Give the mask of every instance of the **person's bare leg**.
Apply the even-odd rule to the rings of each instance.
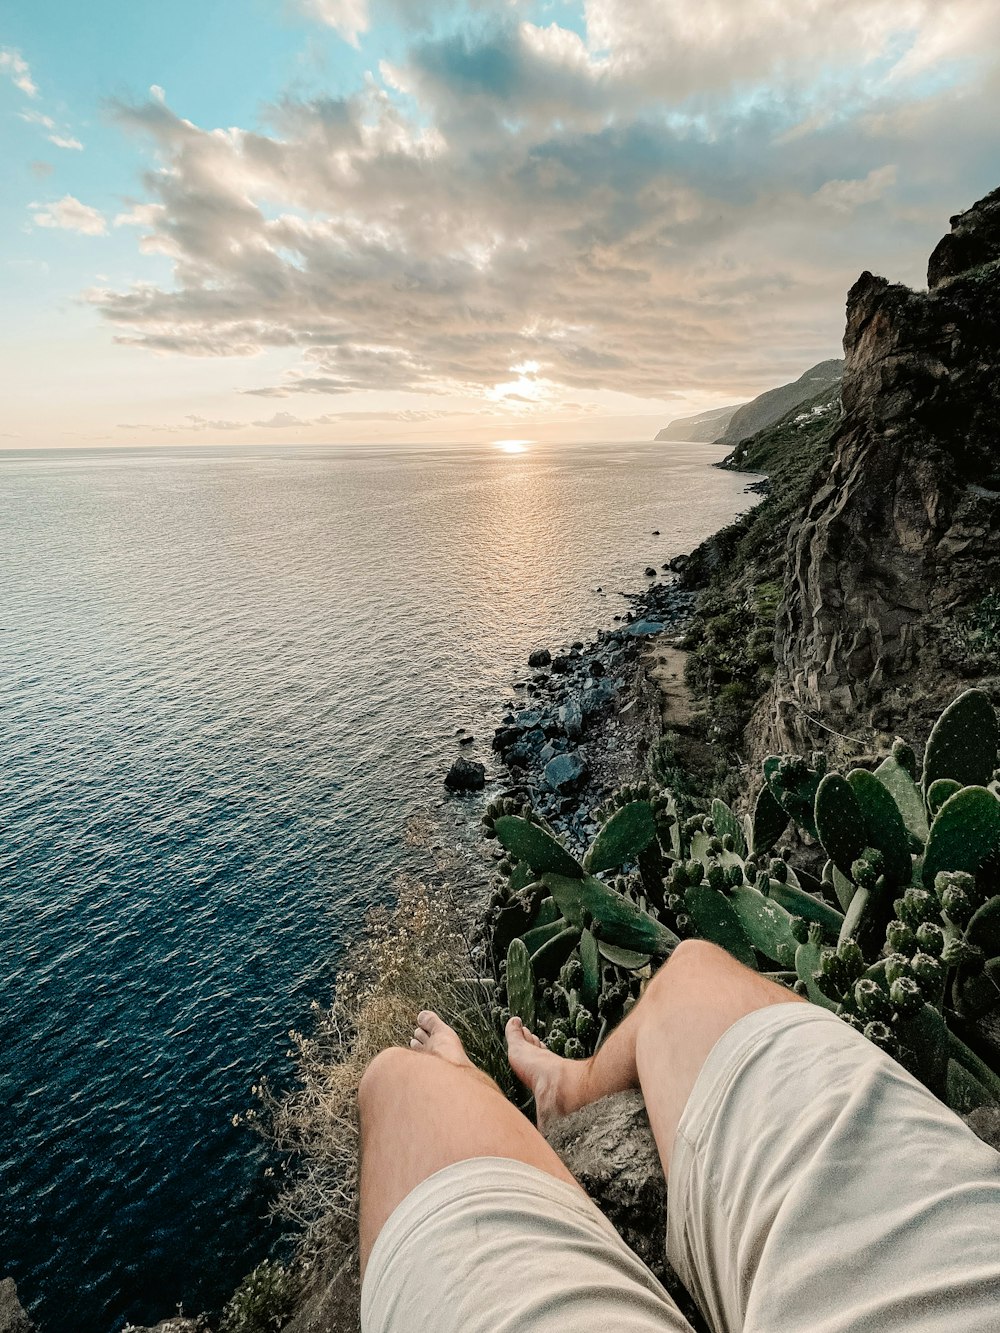
[[[409,1051],[397,1047],[385,1050],[373,1060],[364,1074],[358,1093],[361,1130],[360,1237],[362,1274],[379,1232],[394,1209],[420,1182],[449,1164],[476,1157],[502,1157],[522,1161],[574,1186],[575,1180],[537,1130],[503,1095],[495,1083],[471,1064],[456,1033],[433,1011],[420,1013]]]
[[[732,1024],[753,1011],[773,1004],[800,1001],[792,992],[758,975],[712,944],[691,940],[682,942],[649,984],[639,1003],[589,1061],[566,1060],[547,1050],[515,1017],[507,1026],[508,1055],[514,1072],[534,1094],[540,1128],[556,1118],[607,1095],[635,1087],[641,1088],[665,1174],[682,1112],[702,1066],[715,1043]]]

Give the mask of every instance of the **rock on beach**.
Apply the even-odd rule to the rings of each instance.
[[[485,767],[482,763],[459,757],[452,765],[444,779],[445,786],[452,791],[460,792],[481,790],[485,784]]]

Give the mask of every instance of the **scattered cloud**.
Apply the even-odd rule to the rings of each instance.
[[[40,160],[34,160],[29,165],[29,169],[36,178],[43,179],[47,178],[53,173],[54,169],[53,164]]]
[[[307,15],[334,29],[351,45],[358,46],[360,37],[367,32],[370,24],[368,0],[300,0],[300,6]]]
[[[82,151],[84,147],[83,143],[74,137],[52,134],[47,137],[53,145],[61,149]]]
[[[35,210],[32,214],[32,221],[39,227],[74,231],[80,234],[93,236],[104,235],[107,229],[105,218],[100,211],[83,203],[71,195],[67,194],[57,201],[47,204],[31,203],[28,208]]]
[[[114,108],[121,125],[151,141],[158,162],[114,225],[134,227],[141,252],[169,260],[174,278],[87,293],[123,342],[163,354],[250,358],[269,351],[288,354],[284,374],[262,373],[241,392],[265,399],[342,396],[361,390],[460,395],[491,410],[532,414],[598,388],[663,399],[677,390],[747,393],[837,351],[845,290],[863,267],[912,281],[949,215],[997,184],[994,131],[1000,105],[1000,9],[993,0],[803,0],[794,6],[766,0],[703,0],[698,6],[664,5],[661,0],[582,0],[574,27],[523,21],[513,0],[434,8],[435,21],[391,0],[298,0],[310,13],[357,45],[384,8],[409,32],[409,47],[349,97],[286,96],[254,130],[197,125],[171,108],[159,88],[146,101]],[[288,426],[294,414],[281,411],[266,420]]]
[[[56,128],[54,120],[50,117],[39,111],[33,110],[18,112],[18,118],[28,123],[38,125],[45,129],[52,131]]]
[[[848,212],[863,205],[873,203],[881,199],[896,182],[898,173],[894,164],[871,170],[863,179],[849,180],[832,180],[825,183],[814,195],[815,200],[841,212]]]
[[[38,89],[31,75],[30,68],[18,50],[10,48],[0,48],[0,73],[6,74],[17,88],[29,97],[34,98],[38,96]]]
[[[57,132],[56,122],[49,116],[37,110],[32,109],[18,113],[19,118],[27,123],[36,125],[49,132],[46,136],[49,142],[62,149],[83,150],[84,145],[78,139],[67,132]]]

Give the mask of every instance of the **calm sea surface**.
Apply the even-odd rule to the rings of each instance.
[[[458,725],[476,731],[472,754],[487,760],[498,708],[535,645],[554,647],[606,625],[625,604],[612,590],[640,588],[643,568],[687,549],[748,505],[743,478],[708,467],[723,451],[705,445],[627,445],[432,448],[237,448],[0,453],[0,1193],[3,1239],[0,1266],[47,1329],[94,1333],[218,1303],[271,1244],[259,1142],[230,1123],[260,1073],[287,1077],[286,1029],[304,1022],[311,998],[327,999],[339,949],[357,935],[366,907],[391,896],[394,875],[409,855],[399,835],[410,815],[440,799]]]

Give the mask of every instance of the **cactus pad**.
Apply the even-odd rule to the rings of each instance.
[[[597,940],[590,930],[584,929],[581,935],[579,950],[581,966],[581,994],[583,1003],[588,1010],[596,1010],[601,988],[601,966]]]
[[[530,957],[523,940],[516,939],[511,942],[507,956],[507,982],[508,1006],[511,1014],[520,1018],[527,1028],[533,1029],[535,1021],[535,978]]]
[[[537,876],[549,872],[571,876],[582,876],[583,869],[562,845],[546,830],[539,825],[519,816],[505,815],[496,819],[494,827],[498,840],[511,855],[528,865]]]
[[[997,763],[1000,746],[1000,725],[995,711],[987,695],[982,690],[972,689],[963,693],[944,711],[932,730],[925,751],[923,771],[923,786],[926,793],[938,779],[951,778],[965,786],[986,786],[991,780]]]
[[[544,882],[571,924],[582,926],[584,913],[589,913],[595,925],[600,927],[600,938],[616,945],[661,957],[668,956],[678,942],[678,937],[623,895],[596,878],[589,876],[579,879],[552,873],[544,876]]]
[[[874,776],[890,793],[899,811],[907,830],[915,840],[921,844],[925,843],[928,833],[928,821],[922,795],[910,771],[893,756],[889,756],[874,770]]]
[[[844,915],[828,904],[802,889],[789,883],[784,884],[771,880],[768,897],[791,914],[819,924],[829,935],[838,936],[844,920]]]
[[[852,865],[861,855],[867,845],[865,817],[854,791],[846,779],[838,774],[827,774],[818,785],[815,801],[815,824],[819,838],[827,855],[841,872],[852,877]]]
[[[940,871],[966,871],[974,875],[1000,847],[1000,802],[983,786],[969,786],[960,790],[950,797],[939,810],[932,824],[924,858],[922,875],[924,884],[931,887]]]
[[[755,949],[787,968],[795,967],[795,954],[799,946],[793,932],[790,914],[754,888],[744,885],[733,890],[728,898],[748,939]]]
[[[687,888],[684,897],[685,906],[699,936],[725,949],[739,961],[756,970],[754,951],[735,911],[726,897],[704,883]]]
[[[634,862],[638,856],[656,837],[656,825],[652,807],[649,801],[639,800],[627,804],[616,810],[599,831],[584,859],[583,866],[588,873],[596,873],[630,862]]]
[[[743,828],[739,820],[727,804],[719,799],[714,799],[711,806],[711,817],[715,826],[716,835],[724,839],[728,837],[733,837],[733,846],[727,849],[737,852],[741,856],[746,856],[747,850]]]
[[[948,798],[961,788],[962,784],[951,778],[941,778],[934,781],[928,789],[926,804],[932,819]]]
[[[867,844],[881,851],[885,860],[884,873],[888,884],[899,886],[909,883],[912,873],[912,864],[909,848],[909,837],[903,818],[891,793],[873,774],[863,769],[856,769],[848,774],[847,780],[856,798],[863,817]]]
[[[755,804],[750,829],[750,851],[755,857],[771,850],[788,825],[790,817],[774,797],[769,786],[765,783],[760,789]]]

